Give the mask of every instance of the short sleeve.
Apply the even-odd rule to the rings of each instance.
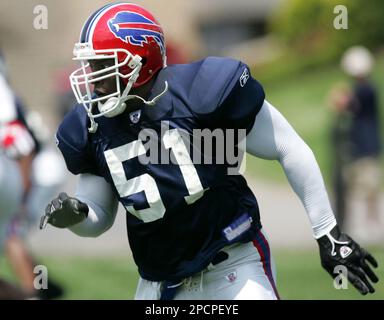
[[[263,88],[260,83],[251,76],[249,67],[241,63],[228,90],[228,94],[224,95],[218,106],[217,111],[219,120],[225,128],[229,127],[237,129],[246,129],[247,133],[252,129],[255,119],[263,104],[265,98],[265,94]]]
[[[194,96],[201,98],[194,103],[199,106],[195,108],[197,117],[203,122],[205,126],[212,128],[223,128],[246,129],[248,134],[254,123],[255,119],[263,104],[265,98],[265,94],[262,85],[255,79],[251,75],[250,69],[246,64],[232,59],[222,58],[211,58],[206,60],[197,77],[199,80],[194,82],[200,86],[200,91],[195,90]]]

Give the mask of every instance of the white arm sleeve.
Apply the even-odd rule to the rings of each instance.
[[[255,120],[254,126],[246,138],[246,149],[248,153],[261,158],[273,160],[278,160],[281,164],[291,186],[300,199],[304,206],[312,226],[314,237],[317,239],[329,232],[336,224],[336,222],[319,167],[312,151],[304,141],[299,136],[279,111],[265,100],[263,105]]]
[[[75,197],[85,203],[89,206],[89,210],[87,219],[69,228],[71,231],[80,236],[87,237],[97,237],[109,229],[114,223],[118,207],[118,201],[113,192],[111,187],[103,178],[89,174],[83,174],[79,176]]]

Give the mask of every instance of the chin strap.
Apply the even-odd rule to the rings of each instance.
[[[97,130],[98,126],[99,125],[95,122],[94,117],[92,113],[92,107],[88,109],[87,110],[87,114],[90,120],[91,124],[89,128],[88,129],[89,132],[91,133],[95,133]]]
[[[145,100],[140,97],[139,98],[143,100],[144,103],[149,106],[154,106],[157,102],[168,90],[168,83],[166,80],[164,83],[165,86],[163,91],[158,95],[151,100],[149,101],[144,101]]]
[[[154,106],[161,97],[167,92],[169,87],[167,81],[164,82],[165,85],[164,90],[152,99],[152,100],[148,101],[141,97],[137,95],[128,95],[120,100],[117,104],[121,105],[125,104],[126,101],[134,99],[138,99],[144,103],[146,105],[150,106]],[[90,133],[94,133],[97,131],[98,125],[94,119],[97,118],[92,113],[92,108],[88,108],[90,109],[87,109],[87,113],[90,120],[91,124],[88,130]],[[117,116],[117,115],[122,113],[125,109],[125,105],[123,108],[121,108],[121,112],[115,114],[112,116]],[[111,112],[115,110],[117,108],[113,107],[115,108],[111,108]],[[123,96],[124,94],[126,92],[123,92]]]
[[[168,83],[166,80],[164,83],[165,86],[163,91],[152,99],[153,100],[148,101],[139,96],[135,95],[129,95],[121,101],[123,101],[124,102],[128,100],[134,99],[138,99],[142,101],[145,105],[152,106],[154,106],[157,102],[168,90]]]

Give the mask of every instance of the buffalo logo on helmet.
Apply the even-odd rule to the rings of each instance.
[[[139,46],[143,46],[144,43],[148,43],[148,39],[152,37],[156,42],[159,46],[162,53],[165,54],[165,47],[164,40],[161,27],[153,21],[137,13],[129,11],[123,11],[117,13],[114,18],[110,19],[108,22],[108,26],[111,32],[118,38],[125,42],[130,44]]]

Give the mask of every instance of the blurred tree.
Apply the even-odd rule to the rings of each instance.
[[[308,57],[314,62],[328,62],[339,58],[346,48],[353,45],[363,45],[371,49],[375,49],[384,43],[384,34],[382,31],[382,14],[384,11],[384,1],[380,0],[372,0],[368,1],[360,0],[291,0],[284,3],[276,13],[270,17],[270,30],[276,34],[282,40],[289,45],[289,50]],[[348,14],[348,29],[335,29],[333,22],[337,15],[333,9],[338,5],[343,5],[347,8]]]

